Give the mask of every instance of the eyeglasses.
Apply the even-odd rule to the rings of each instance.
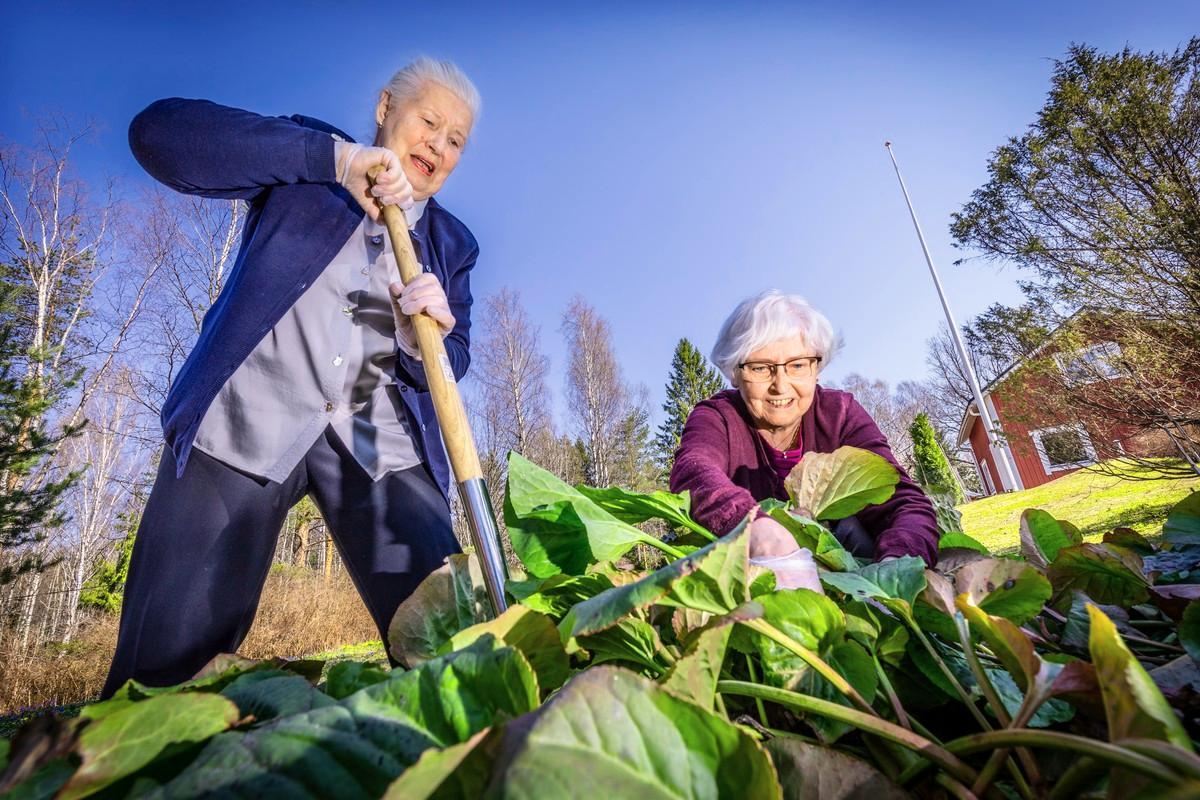
[[[823,359],[819,356],[802,357],[779,363],[761,362],[744,362],[738,365],[743,380],[750,383],[766,383],[774,380],[777,368],[782,368],[785,376],[789,379],[800,379],[810,377],[815,373],[817,366]]]

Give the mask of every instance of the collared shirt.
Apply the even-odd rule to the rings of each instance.
[[[235,468],[281,483],[329,425],[372,479],[422,463],[393,379],[397,342],[388,284],[399,279],[386,228],[365,218],[326,268],[223,385],[207,412],[195,437],[195,447]],[[410,226],[424,213],[425,201],[408,213]]]

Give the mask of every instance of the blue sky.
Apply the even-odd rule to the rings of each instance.
[[[377,91],[394,69],[419,52],[455,60],[474,78],[485,100],[468,152],[438,198],[472,228],[482,246],[473,286],[478,299],[505,285],[518,289],[538,324],[554,369],[552,389],[561,396],[563,353],[557,324],[569,297],[579,292],[613,323],[616,349],[630,382],[647,384],[657,412],[674,343],[686,335],[707,352],[723,317],[744,297],[770,286],[804,294],[828,315],[845,339],[845,350],[827,373],[833,381],[852,371],[894,382],[924,377],[925,342],[943,318],[882,141],[891,138],[959,319],[1017,297],[1015,271],[979,260],[956,267],[947,229],[950,216],[983,181],[988,153],[1029,124],[1044,100],[1053,63],[1074,40],[1105,49],[1173,49],[1200,32],[1200,3],[699,3],[513,4],[253,2],[158,3],[2,2],[4,29],[0,34],[0,130],[6,139],[28,142],[33,115],[53,109],[100,124],[100,135],[79,157],[85,177],[113,176],[131,193],[146,181],[125,146],[125,125],[142,106],[163,95],[202,97],[268,114],[305,113],[365,136]]]

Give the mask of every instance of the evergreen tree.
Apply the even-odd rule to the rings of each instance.
[[[926,414],[922,412],[917,414],[909,430],[913,445],[912,457],[917,480],[930,495],[951,495],[956,503],[962,501],[962,493],[951,473],[951,467],[937,439],[937,435]]]
[[[23,573],[46,566],[31,546],[44,539],[46,530],[62,523],[62,516],[58,508],[61,495],[78,478],[78,473],[71,473],[57,481],[30,480],[31,473],[55,453],[62,439],[77,432],[81,426],[72,427],[59,434],[49,434],[44,429],[44,418],[58,396],[46,393],[42,383],[28,374],[22,367],[30,357],[39,357],[37,353],[30,354],[19,342],[14,319],[11,288],[0,283],[0,558],[0,585],[9,583]]]
[[[659,461],[664,473],[670,472],[686,419],[697,403],[710,397],[725,386],[723,377],[687,338],[681,338],[675,348],[670,375],[666,389],[666,400],[662,407],[667,417],[659,427],[654,442]]]

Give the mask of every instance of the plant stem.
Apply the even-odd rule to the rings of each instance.
[[[780,631],[764,619],[745,620],[740,623],[772,640],[797,656],[816,671],[863,711],[873,716],[878,716],[873,708],[849,682],[818,655],[815,651],[811,650]]]
[[[683,526],[689,530],[698,534],[710,541],[716,541],[717,537],[709,531],[694,521],[687,517],[684,517]]]
[[[1076,797],[1085,789],[1100,780],[1109,769],[1108,764],[1089,757],[1083,757],[1075,762],[1055,783],[1054,787],[1048,796],[1046,800],[1065,800]]]
[[[735,695],[761,698],[801,712],[815,714],[849,724],[866,733],[873,734],[907,748],[964,783],[972,783],[977,775],[971,767],[939,745],[900,726],[869,714],[828,701],[783,689],[740,681],[722,680],[717,683],[717,692]]]
[[[872,652],[872,658],[881,684],[889,700],[898,722],[901,726],[912,731],[912,726],[906,713],[890,681],[877,656]]]
[[[687,554],[653,537],[648,536],[641,542],[662,551],[661,552],[676,559],[684,558]]]
[[[1070,751],[1134,771],[1170,786],[1180,783],[1181,776],[1153,759],[1121,746],[1077,735],[1045,730],[1016,729],[974,734],[959,738],[946,744],[944,749],[958,756],[1001,747],[1040,747]]]
[[[761,698],[755,697],[754,699],[761,724],[766,727],[768,723],[764,705]],[[756,674],[751,655],[745,654],[746,664],[750,681],[754,683],[759,683],[759,679]]]
[[[939,773],[934,780],[951,794],[951,795],[959,800],[978,800],[978,796],[972,791],[962,784],[954,780],[943,773]]]
[[[993,727],[975,705],[973,700],[937,652],[932,643],[916,623],[915,619],[905,616],[904,618],[919,640],[938,666],[943,675],[954,689],[962,701],[966,705],[977,722],[984,730],[991,731]]]

